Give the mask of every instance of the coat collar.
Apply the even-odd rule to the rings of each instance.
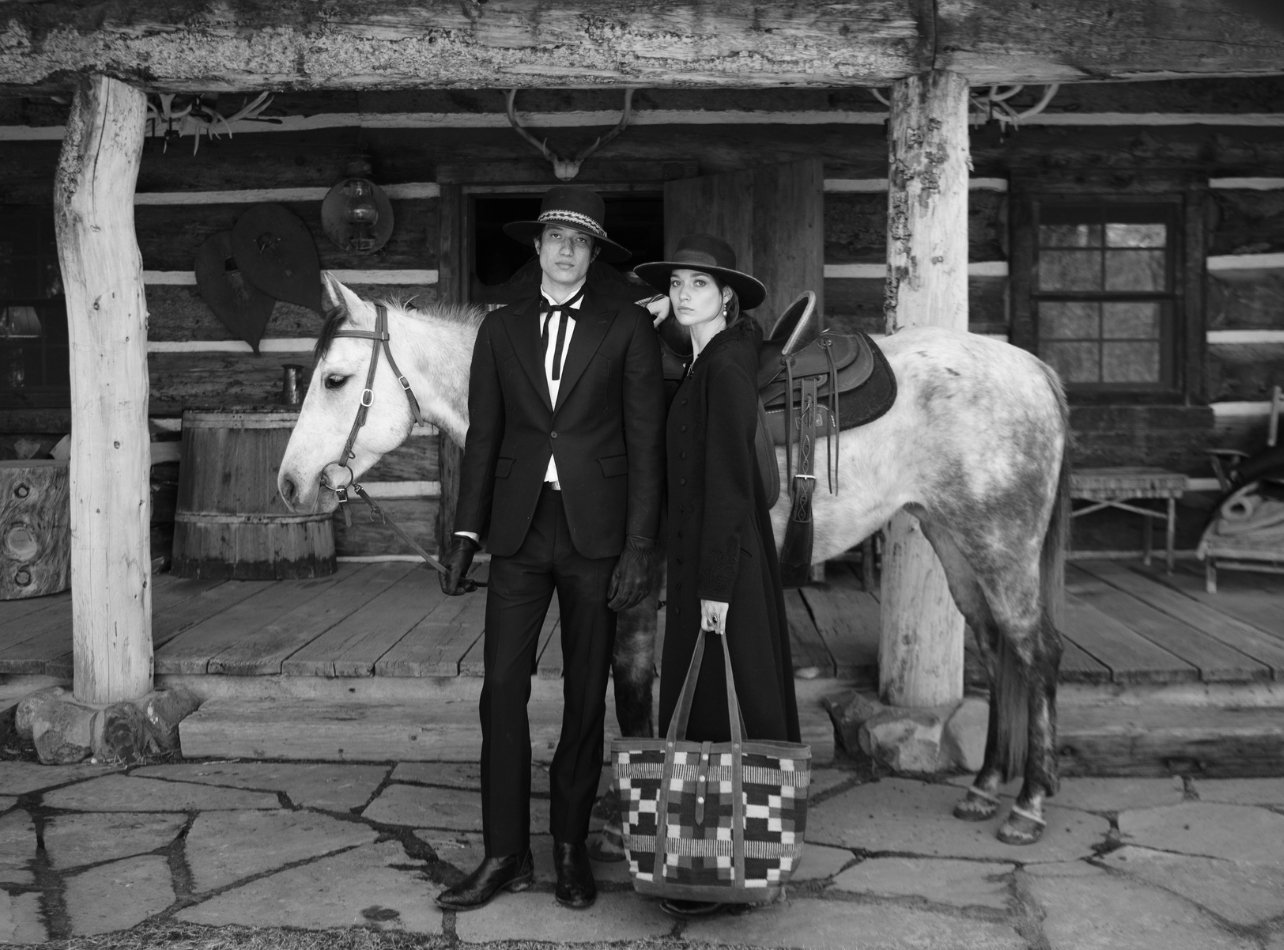
[[[616,311],[613,307],[604,306],[602,296],[590,285],[585,291],[576,319],[575,328],[564,355],[561,380],[558,393],[558,406],[562,405],[581,377],[604,339]],[[550,410],[556,409],[552,404],[545,375],[540,338],[540,313],[543,300],[542,294],[537,294],[514,307],[516,318],[512,327],[514,347],[520,363],[532,384]]]

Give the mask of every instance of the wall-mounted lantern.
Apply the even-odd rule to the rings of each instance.
[[[376,252],[386,244],[393,232],[394,218],[390,201],[384,192],[369,179],[371,168],[368,161],[361,159],[351,163],[347,170],[347,177],[331,188],[323,200],[321,211],[323,229],[330,240],[340,248],[354,254],[364,255]]]

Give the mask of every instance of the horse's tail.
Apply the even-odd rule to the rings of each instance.
[[[992,697],[998,715],[990,717],[997,725],[995,757],[994,767],[1001,772],[1006,783],[1023,774],[1028,751],[1029,693],[1030,686],[1029,665],[1022,662],[1008,637],[999,636],[996,648],[997,660]]]

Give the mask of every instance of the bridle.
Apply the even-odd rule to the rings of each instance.
[[[365,423],[374,398],[373,387],[381,352],[385,355],[389,366],[405,394],[415,422],[422,425],[426,422],[408,379],[398,368],[390,347],[390,337],[387,327],[387,311],[384,305],[375,303],[376,317],[374,330],[363,330],[354,328],[337,330],[332,336],[372,340],[372,348],[366,380],[361,395],[360,404],[339,459],[332,464],[348,472],[347,482],[342,485],[331,485],[325,475],[326,466],[322,471],[321,481],[323,486],[335,492],[344,514],[345,524],[351,524],[347,506],[349,490],[358,495],[370,508],[373,520],[388,525],[433,569],[444,575],[449,573],[443,564],[429,554],[395,522],[390,519],[356,480],[349,463],[355,456],[354,447],[359,431]],[[478,586],[484,586],[484,582],[472,581]]]

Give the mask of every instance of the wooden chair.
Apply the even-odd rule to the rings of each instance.
[[[1262,453],[1251,453],[1235,449],[1216,448],[1206,450],[1219,485],[1223,493],[1228,492],[1243,482],[1238,473],[1244,460],[1256,457]],[[1279,418],[1284,406],[1284,387],[1275,386],[1272,393],[1265,450],[1275,448],[1278,443]]]
[[[1206,589],[1210,594],[1217,591],[1217,568],[1284,573],[1284,519],[1280,515],[1281,495],[1284,490],[1284,446],[1279,445],[1279,419],[1284,407],[1284,387],[1275,386],[1272,393],[1266,443],[1263,449],[1255,453],[1226,449],[1208,450],[1222,494],[1218,507],[1205,530],[1197,551],[1199,557],[1205,561]]]

